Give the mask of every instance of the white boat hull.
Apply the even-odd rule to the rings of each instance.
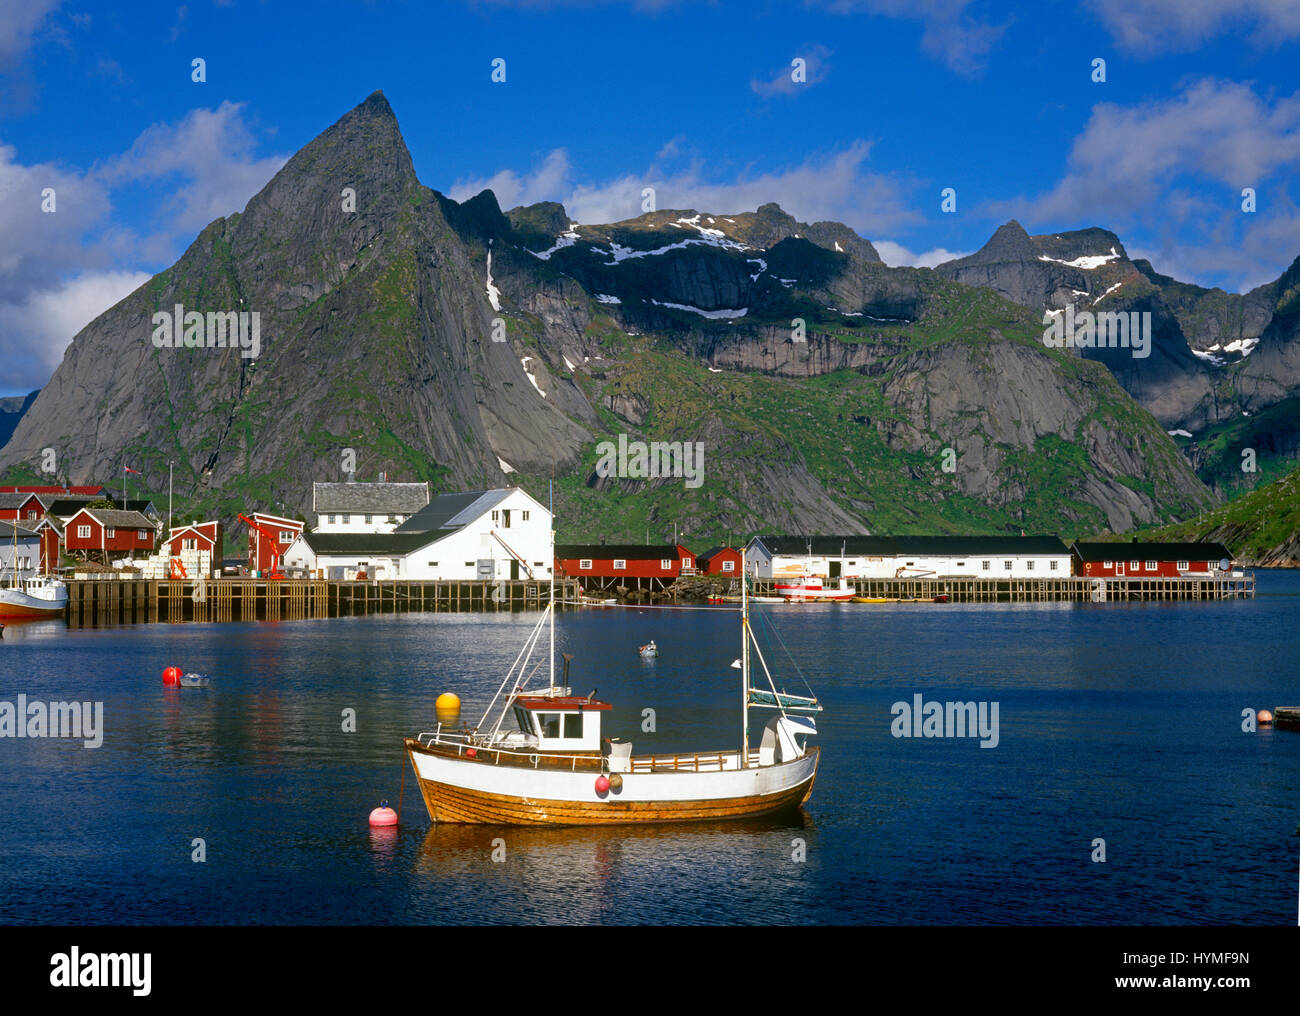
[[[67,603],[67,590],[65,585],[59,583],[38,589],[41,595],[34,595],[19,588],[0,588],[0,617],[53,617],[63,613]]]

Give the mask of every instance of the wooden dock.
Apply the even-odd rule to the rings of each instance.
[[[892,601],[933,601],[935,597],[944,596],[954,603],[1033,602],[1085,602],[1208,600],[1251,598],[1255,597],[1255,577],[1253,572],[1243,572],[1237,576],[1140,578],[1120,577],[1112,578],[1066,577],[1033,579],[986,579],[953,577],[881,579],[855,578],[847,580],[856,590],[855,595]],[[753,591],[757,595],[775,595],[772,581],[758,581]]]
[[[549,583],[530,581],[348,581],[288,579],[279,581],[239,578],[204,580],[114,580],[69,580],[66,617],[70,627],[125,623],[176,622],[212,622],[319,619],[384,613],[541,610],[549,602]],[[564,601],[577,599],[577,581],[560,581],[556,587],[557,609],[565,609]]]

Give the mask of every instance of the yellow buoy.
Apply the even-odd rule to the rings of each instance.
[[[437,711],[442,712],[454,712],[459,711],[460,705],[460,700],[457,695],[447,692],[438,696],[435,706]]]

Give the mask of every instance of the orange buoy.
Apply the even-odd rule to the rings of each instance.
[[[373,827],[378,827],[395,826],[397,823],[397,813],[390,807],[388,807],[388,802],[384,799],[379,807],[372,810],[369,816],[369,824]]]
[[[435,705],[436,710],[440,712],[458,712],[461,704],[458,696],[453,693],[446,692],[439,695],[436,700]]]
[[[1273,715],[1268,709],[1258,710],[1257,719],[1259,725],[1273,725]]]
[[[164,686],[179,686],[180,680],[182,673],[181,668],[172,666],[165,669],[162,673],[162,678]]]

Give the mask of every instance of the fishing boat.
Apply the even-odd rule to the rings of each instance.
[[[12,567],[5,583],[0,586],[0,617],[25,618],[55,617],[64,611],[68,597],[66,584],[52,576],[34,575],[24,579],[20,578],[17,571],[18,524],[14,522],[9,524],[12,530],[13,546]]]
[[[769,815],[797,809],[811,796],[820,750],[803,742],[817,731],[811,715],[823,710],[815,695],[794,695],[778,690],[751,627],[747,599],[740,609],[741,657],[731,665],[741,671],[739,746],[668,754],[634,754],[630,741],[602,735],[602,723],[613,707],[591,694],[576,696],[569,685],[570,656],[565,655],[561,683],[556,684],[554,634],[554,579],[550,601],[475,727],[452,731],[439,722],[437,729],[404,739],[404,746],[433,823],[533,825],[600,825],[711,821]],[[548,687],[529,692],[526,667],[549,622]],[[750,709],[773,710],[756,747],[750,745]],[[751,647],[766,676],[768,688],[751,688]]]
[[[774,585],[774,590],[785,602],[806,602],[813,601],[848,602],[857,592],[845,578],[840,578],[835,585],[826,585],[821,577],[804,575],[796,578],[779,580]]]

